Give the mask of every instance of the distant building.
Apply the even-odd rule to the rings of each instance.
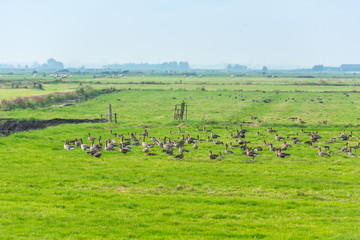
[[[360,64],[342,64],[340,67],[340,71],[360,71]]]

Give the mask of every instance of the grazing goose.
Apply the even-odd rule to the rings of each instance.
[[[330,156],[328,153],[324,152],[321,151],[321,147],[319,147],[318,154],[320,157],[329,156]]]
[[[174,158],[177,159],[182,159],[184,157],[184,153],[182,151],[181,153],[175,156]]]
[[[169,155],[173,155],[173,149],[172,148],[170,149],[165,149],[161,151]]]
[[[64,148],[66,150],[73,150],[76,148],[74,146],[70,145],[70,144],[67,139],[65,139]]]
[[[236,148],[240,146],[241,145],[235,144],[237,145],[233,145],[231,141],[229,144],[230,149],[231,148]]]
[[[225,147],[225,153],[228,154],[233,154],[233,151],[229,150],[228,149],[228,144],[226,144]]]
[[[156,153],[152,153],[148,151],[148,152],[145,153],[145,156],[151,156],[158,155]]]
[[[262,151],[263,149],[263,148],[259,146],[257,147],[256,147],[252,150],[257,151]]]
[[[211,159],[215,159],[219,157],[219,155],[215,154],[213,154],[211,150],[208,151],[210,152],[209,157]]]
[[[348,149],[348,142],[346,142],[346,145],[339,150],[342,152],[349,150]]]
[[[92,156],[93,156],[97,158],[100,158],[102,155],[102,153],[100,149],[95,149],[93,150],[85,153]]]

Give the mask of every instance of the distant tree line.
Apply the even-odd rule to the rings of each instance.
[[[129,71],[133,71],[154,72],[186,72],[190,70],[190,67],[188,62],[180,62],[173,61],[169,62],[165,62],[160,64],[154,64],[144,63],[138,64],[134,63],[120,64],[114,64],[103,66],[103,69],[110,70]]]
[[[226,68],[228,72],[243,72],[248,70],[248,67],[244,65],[234,64],[235,65],[230,64],[226,66],[228,67]]]

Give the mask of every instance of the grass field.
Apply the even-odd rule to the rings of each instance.
[[[360,239],[360,234],[360,182],[359,149],[354,149],[355,158],[339,152],[346,141],[329,142],[331,137],[336,137],[345,129],[348,136],[351,130],[353,134],[348,141],[350,147],[358,144],[359,126],[360,80],[356,78],[342,78],[318,77],[314,79],[281,78],[212,76],[208,77],[154,76],[131,76],[121,79],[103,78],[94,80],[90,77],[75,80],[96,88],[114,87],[123,90],[83,102],[67,107],[48,107],[33,109],[20,109],[0,112],[0,118],[40,119],[65,118],[98,118],[102,113],[106,113],[108,104],[112,104],[113,109],[119,116],[118,124],[110,123],[64,125],[14,134],[0,138],[0,175],[0,239],[172,239]],[[193,150],[189,144],[184,147],[189,150],[181,161],[162,153],[162,149],[157,145],[151,151],[157,156],[145,156],[140,145],[132,147],[132,152],[125,155],[118,152],[104,152],[100,159],[87,155],[79,148],[69,152],[63,149],[64,140],[82,137],[88,144],[87,135],[114,139],[109,130],[126,136],[130,133],[139,135],[147,128],[150,136],[158,138],[169,137],[176,140],[184,134],[205,139],[211,134],[196,130],[197,125],[214,131],[224,143],[235,142],[230,136],[240,129],[240,125],[249,130],[245,138],[251,147],[262,146],[263,150],[253,164],[248,156],[242,154],[243,150],[232,148],[234,154],[213,160],[208,157],[210,149],[217,154],[220,150],[224,155],[224,146],[205,141],[199,143],[199,150]],[[275,134],[266,132],[267,127],[273,127],[281,137],[297,136],[302,142],[285,151],[292,155],[286,159],[278,158],[268,148],[263,146],[263,139],[279,147],[283,143],[274,139]],[[321,158],[317,151],[303,143],[311,138],[300,130],[316,132],[322,137],[316,144],[322,147],[329,144],[331,156]],[[77,89],[80,83],[67,79],[62,83],[43,85],[46,93]],[[11,89],[3,86],[1,99],[38,94],[42,90],[26,89]],[[188,121],[173,121],[174,106],[183,100],[188,104]],[[306,124],[289,120],[289,116],[301,118]],[[140,84],[151,81],[163,84]],[[178,125],[185,132],[178,134]],[[250,115],[256,116],[259,120],[251,120]],[[271,103],[263,103],[264,99],[271,99]],[[325,120],[329,121],[327,125],[319,124]],[[178,154],[178,150],[174,148],[174,155]],[[252,124],[240,124],[244,121]]]

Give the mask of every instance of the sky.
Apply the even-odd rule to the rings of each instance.
[[[0,63],[24,64],[43,63],[49,58],[53,58],[64,63],[66,67],[78,67],[84,65],[88,67],[102,66],[107,64],[138,63],[161,63],[167,61],[188,61],[192,67],[217,67],[229,64],[242,64],[254,67],[266,66],[274,68],[310,67],[319,63],[328,66],[338,66],[344,63],[360,63],[360,29],[360,1],[354,0],[140,0],[0,0]]]

